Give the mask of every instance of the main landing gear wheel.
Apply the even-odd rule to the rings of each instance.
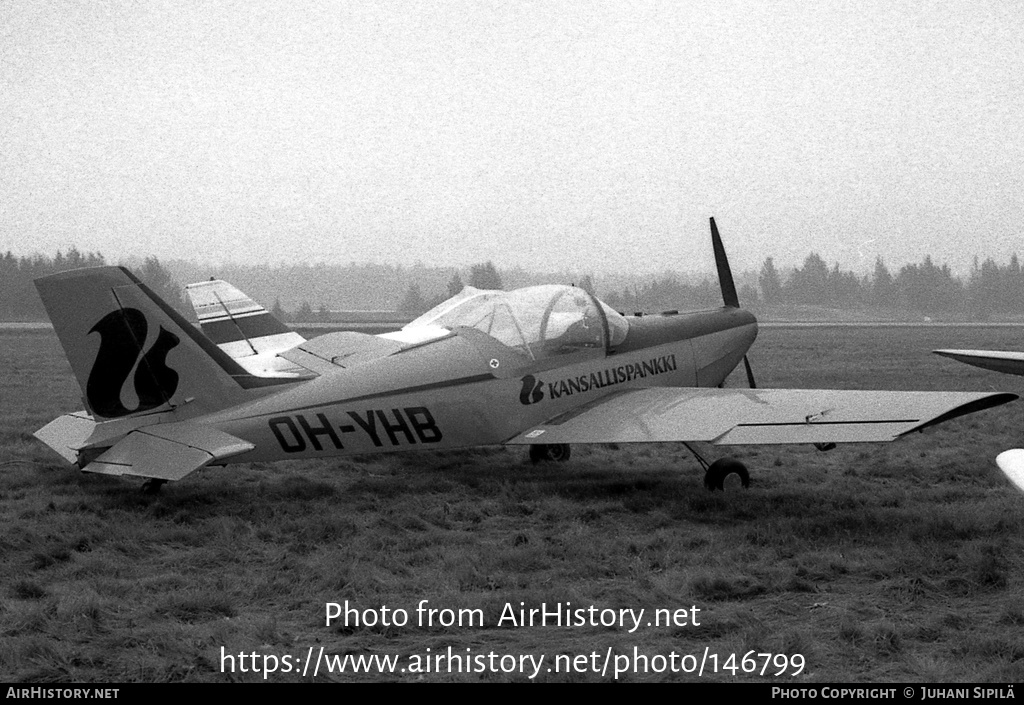
[[[749,488],[750,480],[748,471],[743,463],[733,458],[723,457],[711,463],[706,472],[704,483],[706,488],[711,491],[718,490],[724,490],[724,479],[731,474],[735,474],[739,477],[743,488]]]
[[[141,489],[142,492],[147,495],[155,495],[159,493],[161,488],[168,481],[163,479],[152,478],[147,480],[142,484]]]
[[[570,458],[571,452],[571,448],[569,444],[534,444],[530,446],[529,453],[530,461],[535,464],[547,461],[565,462]]]

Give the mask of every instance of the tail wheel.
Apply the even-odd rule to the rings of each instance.
[[[708,468],[705,477],[704,484],[709,491],[724,490],[724,480],[731,474],[735,474],[739,477],[743,488],[748,488],[750,483],[749,472],[743,463],[733,458],[725,457],[713,462]]]
[[[570,457],[571,453],[571,448],[569,444],[535,444],[530,446],[529,455],[531,462],[535,464],[548,461],[563,462],[567,461]]]

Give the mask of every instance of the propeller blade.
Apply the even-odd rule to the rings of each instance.
[[[723,244],[713,216],[710,221],[713,247],[718,275],[724,303],[726,306],[739,308],[739,304],[737,292]],[[751,366],[745,354],[743,360],[749,387],[753,389],[757,388]]]
[[[757,388],[751,366],[746,355],[744,355],[743,360],[747,376],[749,387],[753,389]]]
[[[739,307],[738,296],[727,257],[713,216],[710,221],[712,240],[718,276],[725,306]]]

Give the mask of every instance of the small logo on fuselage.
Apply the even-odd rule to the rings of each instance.
[[[532,375],[526,375],[523,379],[523,385],[520,395],[520,400],[522,404],[527,405],[534,404],[540,401],[544,398],[543,388],[543,382],[537,379]]]

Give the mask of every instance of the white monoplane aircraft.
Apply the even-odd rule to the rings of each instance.
[[[567,460],[571,443],[704,442],[717,445],[864,442],[887,441],[958,416],[1012,401],[1017,395],[998,393],[756,389],[745,355],[757,335],[756,318],[741,308],[722,244],[712,218],[712,239],[725,306],[707,311],[624,317],[578,287],[545,285],[509,291],[465,290],[394,333],[377,336],[345,331],[302,341],[242,294],[215,285],[196,291],[204,335],[123,267],[107,267],[70,271],[39,279],[36,285],[84,394],[87,410],[58,417],[35,435],[83,471],[148,478],[148,490],[207,466],[244,462],[502,444],[528,445],[532,460]],[[724,458],[708,464],[695,453],[706,470],[705,485],[720,489],[725,476],[736,472],[747,485],[747,471],[739,462]],[[723,389],[720,385],[743,360],[751,389]]]

